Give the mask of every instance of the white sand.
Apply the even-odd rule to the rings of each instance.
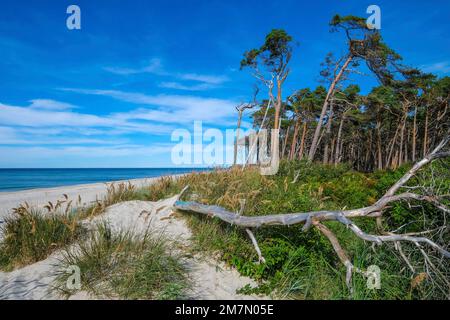
[[[106,192],[106,183],[95,183],[93,184],[87,184],[49,188],[43,188],[12,192],[0,192],[0,223],[8,213],[9,214],[11,209],[25,202],[25,201],[33,206],[39,206],[45,204],[49,201],[54,202],[59,199],[61,199],[63,194],[67,194],[68,198],[76,200],[79,194],[83,204],[88,204],[93,201],[95,201],[97,196],[100,199]],[[148,185],[160,177],[150,178],[126,180],[126,182],[130,182],[137,187]],[[117,181],[114,183],[121,182],[125,181]]]
[[[163,231],[165,235],[181,244],[179,251],[184,247],[188,248],[192,245],[190,241],[191,233],[183,219],[175,216],[171,209],[176,197],[157,202],[139,201],[131,201],[119,203],[108,208],[105,213],[85,223],[91,225],[103,219],[108,221],[113,230],[132,230],[137,234],[141,234],[149,228],[153,232]],[[251,279],[240,276],[236,270],[226,267],[224,264],[199,254],[184,260],[192,285],[188,294],[191,299],[263,299],[268,297],[248,296],[236,294],[236,290],[248,284],[252,286],[257,285]],[[57,273],[62,271],[57,269],[56,264],[60,256],[60,252],[56,252],[45,260],[9,273],[0,272],[0,299],[56,299],[60,298],[56,293],[49,290]],[[90,185],[27,191],[14,193],[9,193],[9,197],[3,196],[2,205],[5,209],[4,203],[8,203],[7,207],[15,201],[20,202],[24,200],[34,203],[42,203],[59,198],[61,193],[65,193],[71,197],[77,198],[77,191],[85,199],[95,200],[95,194],[100,195],[105,192],[105,186],[101,184]],[[75,299],[86,299],[90,298],[85,292],[79,292],[70,298]],[[151,183],[151,179],[133,181],[137,184]],[[14,194],[18,194],[18,198],[14,199]]]

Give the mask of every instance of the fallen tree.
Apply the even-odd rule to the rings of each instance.
[[[264,259],[259,248],[256,240],[250,228],[256,228],[266,226],[303,224],[302,230],[306,231],[313,227],[318,229],[331,243],[340,260],[347,267],[347,275],[346,279],[347,285],[351,289],[351,275],[355,272],[368,276],[369,272],[361,270],[355,267],[333,232],[322,223],[325,221],[336,221],[344,225],[358,237],[373,244],[394,243],[395,247],[412,272],[414,268],[402,250],[400,242],[408,242],[414,244],[423,257],[426,267],[433,269],[436,273],[441,274],[430,260],[430,254],[436,252],[445,258],[450,258],[450,253],[447,248],[448,244],[444,246],[438,244],[425,236],[434,230],[427,230],[420,232],[400,234],[383,230],[381,219],[389,204],[400,201],[422,201],[431,204],[446,216],[450,210],[442,201],[448,194],[442,196],[409,192],[397,192],[403,188],[408,188],[404,185],[422,168],[436,159],[450,157],[450,151],[442,151],[450,139],[448,135],[431,153],[418,162],[395,183],[389,189],[385,194],[372,205],[358,209],[291,213],[259,216],[245,216],[240,213],[235,213],[218,206],[201,204],[197,202],[179,200],[188,187],[187,185],[178,196],[173,206],[175,209],[188,212],[193,212],[217,218],[232,225],[245,228],[258,254],[260,262],[264,263]],[[380,234],[369,234],[360,229],[351,219],[361,218],[363,217],[376,219]],[[443,280],[450,289],[450,284],[446,276],[442,275]],[[440,228],[441,232],[449,227],[446,224]],[[410,191],[420,188],[408,187]]]

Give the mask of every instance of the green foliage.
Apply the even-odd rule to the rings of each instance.
[[[268,63],[274,63],[274,59],[278,58],[290,50],[289,44],[292,40],[292,37],[286,33],[286,31],[282,29],[273,29],[267,36],[266,34],[265,42],[261,48],[261,52],[267,51],[269,52]]]
[[[208,252],[234,267],[242,274],[258,281],[258,287],[245,286],[240,293],[259,293],[299,299],[409,299],[439,297],[435,290],[430,288],[427,281],[416,287],[411,287],[411,275],[405,271],[404,265],[386,244],[373,251],[369,246],[338,223],[328,222],[327,226],[334,232],[356,266],[365,269],[371,265],[378,265],[382,271],[382,288],[378,290],[367,289],[366,279],[356,273],[353,278],[354,292],[350,294],[345,283],[345,270],[328,240],[314,228],[305,233],[300,226],[275,226],[259,228],[254,231],[266,263],[262,264],[257,262],[258,257],[245,231],[215,219],[211,219],[202,215],[190,214],[184,216],[193,232],[195,245],[191,250]],[[148,189],[151,199],[166,197],[177,193],[186,185],[191,186],[183,198],[207,204],[219,205],[236,212],[241,208],[240,199],[246,199],[243,215],[260,215],[306,211],[363,207],[372,204],[395,182],[404,174],[409,166],[404,166],[394,171],[381,171],[366,174],[353,171],[346,165],[321,165],[300,161],[282,161],[277,176],[261,176],[256,168],[234,168],[184,176],[176,180],[164,178]],[[389,226],[397,227],[407,219],[415,219],[419,213],[399,203],[400,209],[394,206],[386,214]],[[358,219],[358,225],[368,233],[377,233],[374,219]]]
[[[411,168],[409,165],[404,165],[395,170],[377,171],[371,175],[376,181],[374,188],[377,192],[379,197],[381,196]]]
[[[70,214],[45,214],[41,211],[36,209],[29,209],[25,207],[18,207],[22,210],[11,217],[7,217],[4,224],[0,227],[3,238],[0,243],[0,269],[7,271],[45,259],[56,250],[64,247],[80,237],[83,230],[74,215]]]
[[[292,50],[291,44],[292,38],[284,29],[273,29],[266,37],[263,45],[259,48],[255,48],[245,52],[244,57],[241,61],[240,66],[241,69],[248,67],[256,68],[258,64],[258,60],[260,59],[263,65],[267,67],[270,71],[278,73],[283,72],[290,59]]]
[[[181,256],[169,250],[174,244],[166,239],[163,234],[151,235],[147,233],[143,237],[139,237],[129,232],[113,232],[106,223],[102,223],[87,240],[80,243],[76,249],[69,249],[64,252],[64,257],[61,262],[61,269],[65,270],[72,265],[77,265],[81,271],[81,289],[101,297],[118,297],[126,299],[178,299],[184,296],[188,283],[181,260]],[[57,278],[58,288],[68,296],[74,293],[65,287],[68,275],[64,273]]]
[[[332,19],[329,24],[334,27],[339,27],[337,26],[345,27],[350,29],[354,29],[359,28],[367,29],[366,20],[365,18],[360,17],[352,15],[342,16],[336,14]]]

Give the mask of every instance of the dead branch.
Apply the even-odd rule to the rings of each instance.
[[[259,247],[256,239],[254,235],[250,229],[246,228],[246,231],[250,238],[253,244],[258,255],[258,262],[263,263],[265,263],[266,262],[264,257],[262,255],[261,251]]]
[[[411,234],[398,234],[384,231],[382,235],[376,235],[365,233],[350,219],[362,217],[371,217],[379,220],[388,204],[394,202],[411,200],[428,202],[446,214],[450,212],[449,208],[439,201],[439,197],[423,195],[410,192],[395,194],[406,183],[423,167],[436,159],[450,156],[450,152],[441,151],[450,140],[448,135],[430,154],[418,162],[395,183],[380,199],[370,206],[356,209],[344,210],[330,210],[297,213],[275,214],[260,216],[245,216],[231,212],[219,206],[201,204],[196,202],[187,202],[178,200],[174,204],[174,208],[183,211],[191,211],[211,217],[215,217],[230,224],[245,228],[251,239],[261,262],[263,258],[253,233],[247,228],[257,228],[263,226],[304,224],[303,231],[307,231],[311,225],[315,227],[329,239],[340,260],[347,267],[347,284],[350,288],[351,272],[358,272],[364,275],[365,272],[355,268],[334,234],[320,222],[325,221],[337,221],[344,225],[360,238],[366,241],[381,245],[386,242],[393,242],[410,269],[414,272],[413,267],[401,249],[400,242],[409,242],[414,244],[424,257],[426,265],[436,269],[420,244],[424,244],[438,252],[444,257],[450,258],[450,252],[431,240],[421,235],[428,233],[426,232]]]
[[[314,226],[326,236],[329,240],[334,250],[338,256],[342,263],[346,267],[347,271],[346,276],[346,282],[347,286],[351,291],[351,282],[352,272],[354,267],[345,251],[341,246],[337,238],[332,231],[322,224],[317,221],[313,222]]]

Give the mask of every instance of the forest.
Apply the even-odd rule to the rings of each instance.
[[[294,92],[283,92],[283,85],[290,73],[289,63],[294,55],[295,40],[283,29],[274,29],[266,37],[261,47],[246,51],[240,69],[249,69],[257,81],[257,85],[262,85],[268,93],[267,98],[257,101],[258,87],[252,101],[238,106],[239,116],[238,128],[244,110],[251,113],[254,129],[271,128],[280,130],[280,158],[285,159],[305,159],[329,164],[350,163],[355,170],[367,172],[378,170],[399,168],[402,164],[416,161],[430,152],[448,132],[450,124],[448,114],[450,91],[450,77],[439,77],[410,66],[402,60],[401,56],[383,41],[380,30],[368,28],[365,18],[335,15],[330,22],[330,29],[347,44],[346,54],[337,57],[331,51],[324,59],[320,76],[322,84],[314,88],[300,88]],[[367,94],[362,94],[358,83],[352,83],[352,75],[361,74],[367,70],[371,73],[363,76],[375,76],[379,84]]]
[[[173,208],[216,218],[223,224],[244,229],[256,250],[257,260],[263,267],[250,267],[247,256],[240,250],[227,261],[245,274],[261,276],[262,269],[270,270],[265,279],[275,286],[268,289],[278,291],[288,282],[288,293],[296,292],[292,273],[302,268],[291,263],[290,256],[298,254],[298,249],[320,247],[320,262],[326,246],[309,231],[312,227],[326,238],[346,271],[345,283],[353,298],[426,298],[449,297],[448,264],[448,231],[449,165],[448,161],[450,77],[439,77],[408,65],[396,51],[385,43],[379,30],[370,27],[363,17],[335,15],[330,22],[330,30],[345,41],[346,51],[344,55],[327,54],[321,66],[320,76],[322,84],[314,88],[301,88],[292,92],[283,92],[283,86],[290,73],[290,62],[294,54],[295,40],[284,29],[273,29],[260,47],[246,51],[240,64],[241,70],[248,69],[256,80],[252,100],[237,106],[239,130],[245,113],[250,115],[256,133],[272,128],[272,147],[274,139],[273,131],[278,131],[280,171],[268,180],[255,178],[246,166],[251,156],[246,157],[243,167],[237,161],[237,138],[235,144],[234,168],[220,176],[208,175],[215,188],[207,192],[198,181],[192,182],[187,177],[180,195],[193,186],[195,195],[202,194],[201,201],[176,201]],[[377,262],[392,276],[397,273],[400,282],[410,278],[409,286],[393,285],[379,295],[362,288],[361,283],[355,295],[353,273],[370,280],[372,274],[365,254],[357,250],[372,242]],[[327,292],[321,279],[329,265],[320,271],[308,269],[315,275],[306,281],[319,292],[315,298],[346,297],[345,293]],[[367,94],[363,94],[353,75],[374,76],[378,83]],[[215,250],[223,250],[227,258],[230,245],[227,234],[222,236],[226,246],[202,243],[207,247],[213,246]],[[314,262],[302,257],[298,263],[314,268]],[[262,146],[249,138],[246,150]],[[268,96],[259,101],[260,85]],[[420,293],[414,291],[422,282],[426,282]],[[219,228],[212,238],[221,238]],[[345,247],[357,249],[349,255]],[[276,256],[286,250],[287,257]],[[334,287],[340,281],[330,280]],[[279,225],[291,228],[279,230]],[[256,291],[267,288],[267,283]],[[300,224],[302,229],[293,228]],[[238,248],[242,245],[240,237]]]

